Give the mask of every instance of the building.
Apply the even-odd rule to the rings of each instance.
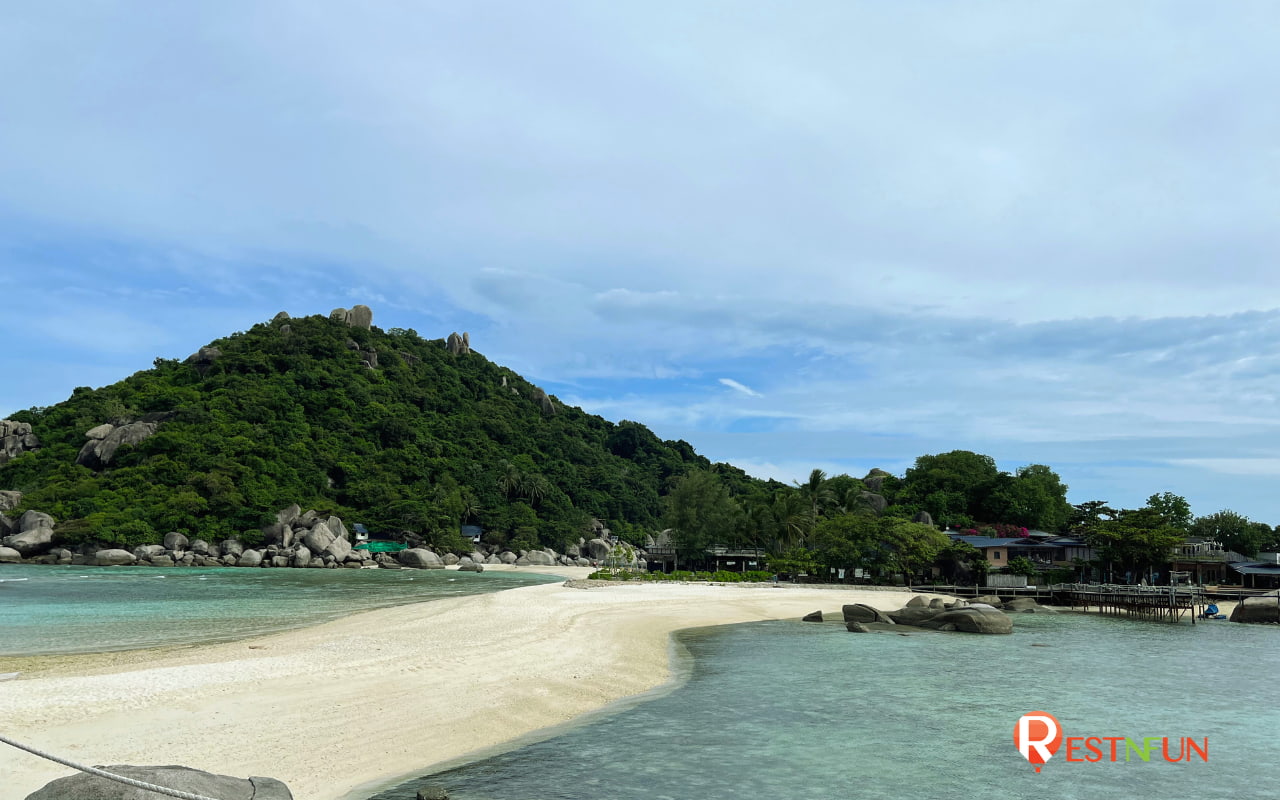
[[[1232,572],[1232,565],[1249,561],[1242,554],[1224,549],[1218,542],[1200,537],[1189,537],[1173,548],[1169,565],[1169,571],[1186,573],[1195,584],[1208,584],[1234,583],[1240,572]]]
[[[1267,590],[1280,588],[1280,553],[1259,553],[1258,561],[1248,562],[1242,561],[1229,563],[1228,567],[1240,577],[1242,585],[1246,588]]]
[[[1018,557],[1024,557],[1030,560],[1040,569],[1047,569],[1055,566],[1056,556],[1060,556],[1060,549],[1050,544],[1028,537],[1002,538],[964,535],[952,531],[947,534],[955,541],[964,542],[983,552],[991,570],[1006,568],[1010,559]]]

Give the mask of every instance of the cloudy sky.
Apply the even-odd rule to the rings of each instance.
[[[688,2],[237,2],[165,4],[74,1],[9,7],[0,30],[0,414],[64,399],[75,385],[99,386],[286,310],[297,316],[367,302],[381,327],[411,327],[432,338],[467,329],[476,349],[573,403],[614,420],[633,419],[758,475],[794,480],[814,467],[860,475],[873,466],[900,473],[919,455],[961,448],[993,455],[1002,469],[1046,462],[1071,486],[1070,498],[1133,506],[1166,489],[1187,497],[1198,515],[1226,508],[1280,524],[1278,378],[1280,371],[1280,106],[1273,101],[1280,9],[1263,2]]]

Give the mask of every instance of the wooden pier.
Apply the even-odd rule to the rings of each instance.
[[[1198,587],[1181,586],[1177,587],[1085,584],[1060,584],[1053,587],[1056,598],[1073,609],[1080,608],[1086,612],[1094,610],[1103,614],[1160,622],[1180,622],[1186,613],[1194,624],[1208,602]]]
[[[915,592],[928,591],[962,597],[993,595],[1005,600],[1021,597],[1030,597],[1042,602],[1069,607],[1073,609],[1149,621],[1180,623],[1187,614],[1193,625],[1211,601],[1199,586],[1143,586],[1100,584],[1056,584],[1051,586],[1033,586],[1022,588],[1001,587],[923,586],[912,587]]]

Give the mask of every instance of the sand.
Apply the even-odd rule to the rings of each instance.
[[[90,764],[180,764],[234,776],[266,775],[284,780],[299,800],[332,800],[364,796],[431,767],[502,746],[667,683],[672,673],[671,633],[683,628],[801,616],[818,608],[837,616],[842,603],[863,602],[881,609],[899,608],[912,596],[906,592],[647,583],[580,589],[551,584],[370,611],[308,628],[232,643],[120,654],[29,660],[20,679],[0,683],[0,732],[38,748]],[[0,800],[18,799],[70,770],[0,744]],[[568,577],[584,577],[590,569],[546,569]]]

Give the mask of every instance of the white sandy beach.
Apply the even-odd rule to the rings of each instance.
[[[130,655],[123,663],[75,660],[42,677],[38,669],[18,680],[0,683],[0,729],[11,738],[89,764],[180,764],[234,776],[265,775],[285,780],[299,800],[340,800],[358,790],[363,794],[434,765],[497,746],[663,684],[671,675],[670,634],[683,628],[800,616],[817,609],[838,615],[841,604],[863,602],[883,610],[901,607],[911,595],[905,592],[670,584],[622,585],[583,590],[551,584],[372,611],[304,629],[239,642]],[[71,770],[0,744],[0,800],[18,799]],[[583,577],[590,569],[546,568],[546,572]]]

